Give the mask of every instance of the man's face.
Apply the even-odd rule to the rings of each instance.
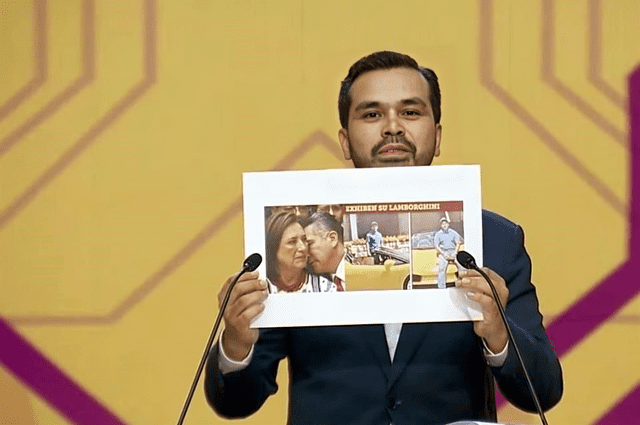
[[[376,232],[378,229],[378,225],[373,224],[371,228],[373,232]]]
[[[441,223],[441,226],[442,230],[447,231],[449,227],[449,225],[448,221],[443,220]]]
[[[435,123],[429,97],[429,84],[419,71],[409,68],[396,68],[371,71],[360,75],[353,83],[350,93],[352,101],[349,113],[348,130],[343,128],[339,132],[339,139],[345,158],[353,161],[355,167],[404,166],[411,165],[430,165],[434,157],[439,156],[441,125]]]
[[[336,241],[331,237],[330,233],[325,233],[314,224],[311,224],[305,228],[306,237],[309,248],[309,264],[315,273],[335,273],[331,264],[332,253],[336,246]]]

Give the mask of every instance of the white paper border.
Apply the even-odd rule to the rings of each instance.
[[[265,257],[265,230],[264,208],[269,206],[336,204],[463,201],[464,248],[474,256],[479,267],[483,264],[482,248],[481,185],[479,165],[460,165],[455,166],[438,166],[263,172],[243,173],[243,184],[245,251],[247,255],[256,252]],[[396,323],[480,320],[482,316],[479,306],[467,299],[463,291],[456,288],[434,290],[391,290],[340,292],[332,293],[276,294],[269,296],[265,303],[265,310],[253,323],[253,327],[308,326],[377,323]],[[267,275],[264,261],[258,269],[262,278]]]

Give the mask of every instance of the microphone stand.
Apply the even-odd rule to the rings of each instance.
[[[201,374],[212,346],[233,289],[235,285],[241,276],[248,271],[253,271],[258,267],[262,259],[262,257],[258,254],[251,254],[245,261],[241,270],[231,283],[226,293],[222,303],[213,328],[206,346],[201,359],[181,413],[177,425],[182,425],[185,418],[199,380]]]
[[[534,403],[543,425],[548,425],[546,418],[540,404],[534,388],[517,345],[514,338],[509,324],[508,324],[504,309],[501,302],[496,289],[493,283],[486,273],[478,267],[473,256],[465,251],[460,251],[457,256],[458,262],[466,268],[470,268],[478,271],[490,286],[494,299],[498,307],[501,318],[507,330],[509,340],[513,347],[526,379],[527,384]]]

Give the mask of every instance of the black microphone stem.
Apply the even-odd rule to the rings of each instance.
[[[479,272],[489,284],[500,313],[502,320],[506,327],[509,339],[521,365],[532,397],[537,411],[544,425],[548,425],[546,418],[540,404],[532,383],[517,345],[514,338],[506,317],[505,312],[495,287],[493,283],[486,273],[477,266],[474,261],[472,268]]]
[[[213,328],[198,367],[196,373],[195,377],[190,389],[179,419],[177,423],[178,425],[182,425],[199,380],[201,374],[209,354],[209,352],[212,346],[232,291],[239,278],[246,272],[252,269],[252,265],[248,265],[246,261],[242,269],[231,283],[226,293],[218,314]]]

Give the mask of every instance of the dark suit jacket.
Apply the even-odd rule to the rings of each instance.
[[[206,368],[205,391],[208,402],[221,415],[227,417],[245,417],[258,410],[269,395],[277,392],[276,374],[279,361],[285,357],[289,359],[290,387],[288,424],[360,424],[367,425],[442,424],[464,419],[495,420],[495,407],[492,374],[506,398],[523,410],[536,411],[513,349],[509,349],[505,364],[498,368],[487,368],[482,351],[482,341],[474,334],[472,322],[448,322],[444,323],[408,324],[403,325],[393,364],[390,360],[383,325],[262,329],[250,365],[244,370],[222,375],[218,368],[217,350],[213,350]],[[506,314],[543,408],[548,410],[559,401],[563,388],[561,367],[542,324],[534,287],[531,283],[531,262],[524,248],[524,236],[521,228],[496,214],[483,211],[484,264],[506,279],[510,292]]]

